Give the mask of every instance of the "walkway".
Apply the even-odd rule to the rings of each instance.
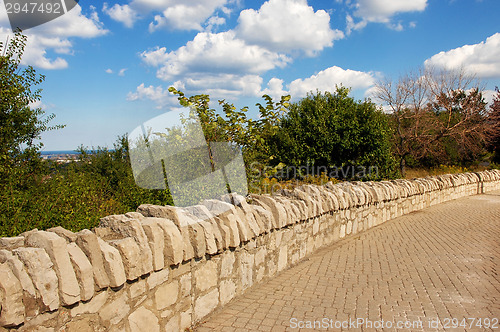
[[[215,312],[193,330],[198,332],[213,331],[305,331],[347,330],[358,331],[390,330],[425,331],[457,327],[451,331],[489,330],[500,331],[500,191],[464,198],[442,204],[392,220],[361,234],[320,250],[294,267],[284,271],[274,278],[253,286],[245,294],[234,299],[221,310]],[[314,327],[302,330],[298,327]]]

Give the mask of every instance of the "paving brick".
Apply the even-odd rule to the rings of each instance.
[[[256,284],[193,329],[206,332],[206,327],[219,331],[299,331],[290,327],[290,318],[317,320],[327,318],[340,321],[361,318],[375,320],[390,320],[394,322],[421,321],[424,328],[402,329],[416,331],[429,329],[429,320],[452,318],[487,318],[500,317],[500,280],[497,275],[499,270],[500,252],[500,191],[463,198],[438,205],[394,219],[360,234],[322,249],[291,268],[283,271],[273,279]],[[364,328],[364,332],[376,329]]]

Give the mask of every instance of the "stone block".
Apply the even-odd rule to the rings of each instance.
[[[130,237],[122,239],[109,241],[110,245],[116,248],[121,256],[123,266],[125,274],[127,280],[134,280],[143,275],[145,270],[142,261],[142,254],[141,249],[135,240]]]
[[[53,264],[53,268],[58,278],[59,291],[59,295],[62,305],[71,305],[80,301],[80,290],[78,282],[70,260],[66,241],[55,233],[43,231],[37,231],[29,234],[25,239],[25,244],[36,248],[40,248],[44,249],[50,258]]]
[[[183,237],[175,224],[171,220],[162,218],[155,218],[158,226],[162,229],[164,238],[164,260],[166,266],[170,265],[174,265],[178,264],[182,262],[184,257],[185,248],[189,243],[185,244],[183,241]],[[191,249],[192,252],[192,246]]]
[[[102,218],[101,217],[100,226],[104,227],[108,227],[117,233],[121,234],[122,236],[129,237],[133,238],[137,243],[140,249],[141,253],[142,274],[150,273],[153,269],[153,259],[151,250],[149,245],[149,241],[143,229],[140,221],[135,219],[131,219],[111,218],[114,216],[110,216]]]
[[[47,230],[47,231],[56,233],[56,234],[65,239],[68,243],[71,242],[75,242],[77,239],[77,235],[74,233],[60,226],[58,226],[48,229]]]
[[[178,299],[179,289],[179,285],[178,281],[173,281],[159,286],[155,292],[154,295],[157,310],[161,310],[166,308],[176,303]]]
[[[81,249],[74,243],[68,243],[67,246],[68,253],[80,287],[80,292],[81,300],[85,301],[89,300],[93,297],[94,293],[94,278],[93,269],[91,264],[87,257]]]
[[[196,288],[199,293],[203,292],[217,285],[218,279],[217,265],[214,261],[210,260],[198,266],[198,268],[194,271],[195,282]]]
[[[126,281],[126,277],[124,267],[120,253],[117,249],[113,247],[105,241],[99,238],[98,240],[103,256],[104,267],[110,281],[110,287],[119,287],[123,285]]]
[[[131,331],[139,331],[158,332],[160,331],[160,327],[158,319],[151,311],[143,307],[139,307],[139,308],[129,315],[128,320]]]
[[[239,269],[240,285],[243,290],[253,285],[253,275],[254,259],[253,255],[246,252],[242,251],[239,256]]]
[[[108,322],[112,325],[118,324],[122,319],[126,317],[130,311],[130,305],[126,302],[128,302],[127,292],[120,291],[114,294],[113,293],[114,297],[109,297],[106,304],[98,311],[99,316],[104,322]]]
[[[89,230],[83,230],[77,233],[76,232],[77,238],[76,242],[80,249],[85,253],[89,260],[92,266],[93,270],[95,284],[96,284],[98,289],[102,289],[109,286],[109,280],[105,271],[102,253],[100,249],[97,236]]]
[[[197,322],[210,313],[218,306],[219,302],[219,293],[218,289],[214,289],[205,295],[199,297],[195,300],[194,307],[194,321]]]
[[[24,237],[22,236],[18,236],[16,237],[0,237],[0,249],[6,249],[11,250],[20,247],[24,245]]]
[[[227,304],[227,303],[235,297],[236,293],[236,287],[235,283],[231,280],[222,280],[220,284],[219,290],[220,296],[220,304],[223,305]]]
[[[25,308],[23,302],[23,289],[20,282],[11,270],[8,264],[2,263],[0,266],[0,300],[1,306],[0,325],[6,327],[14,327],[24,322],[25,314]]]
[[[33,282],[34,285],[40,295],[42,302],[42,309],[47,309],[50,311],[57,309],[60,303],[59,300],[58,281],[56,273],[52,268],[53,264],[45,250],[40,248],[30,248],[22,247],[13,250],[13,254],[17,256],[23,263],[29,276]]]
[[[148,239],[148,242],[152,253],[153,263],[153,267],[154,271],[162,270],[165,266],[165,259],[164,255],[165,247],[165,241],[163,232],[162,228],[158,225],[157,218],[146,218],[141,221],[142,227]]]

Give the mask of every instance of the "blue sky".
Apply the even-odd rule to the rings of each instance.
[[[204,93],[210,94],[215,108],[217,99],[226,99],[239,107],[250,106],[251,114],[256,115],[255,105],[265,93],[277,98],[290,93],[293,101],[299,101],[309,90],[333,91],[338,83],[352,88],[352,96],[360,99],[368,96],[375,81],[385,76],[396,78],[407,71],[428,65],[452,69],[462,67],[484,80],[487,98],[491,98],[495,86],[500,86],[500,0],[275,0],[261,1],[227,0],[164,0],[82,1],[70,12],[48,23],[25,31],[29,41],[23,61],[46,76],[41,105],[47,113],[56,113],[54,124],[65,124],[66,128],[43,135],[44,150],[68,150],[81,146],[111,146],[117,136],[130,132],[141,123],[178,106],[176,98],[168,93],[168,87],[174,86],[189,95]],[[0,40],[5,40],[11,32],[4,5],[0,3]]]

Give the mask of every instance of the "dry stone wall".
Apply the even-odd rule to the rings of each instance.
[[[33,230],[12,238],[0,238],[0,330],[39,331],[143,331],[160,332],[181,331],[188,328],[256,283],[273,276],[320,248],[373,227],[393,218],[436,204],[461,197],[500,189],[500,171],[480,172],[406,180],[328,184],[322,187],[307,185],[291,190],[284,190],[276,195],[225,196],[220,200],[210,200],[188,208],[165,206],[141,205],[136,212],[102,218],[99,228],[74,233],[59,227],[43,231]]]

